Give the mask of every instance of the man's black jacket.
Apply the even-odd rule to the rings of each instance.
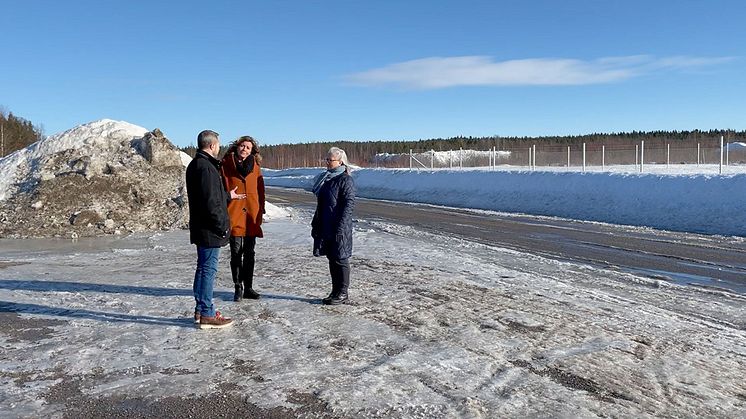
[[[224,188],[219,171],[219,161],[202,150],[198,150],[194,158],[187,167],[186,174],[186,182],[190,214],[190,242],[198,246],[207,247],[221,247],[226,245],[229,240],[230,223],[227,211],[228,195]]]

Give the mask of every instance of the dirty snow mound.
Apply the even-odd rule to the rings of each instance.
[[[0,160],[0,237],[74,237],[182,227],[186,225],[187,217],[184,177],[185,168],[179,150],[157,129],[150,132],[146,129],[126,122],[104,119],[79,126],[35,143]]]

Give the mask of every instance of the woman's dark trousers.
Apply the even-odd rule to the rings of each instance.
[[[260,297],[253,289],[253,278],[255,259],[255,251],[256,237],[238,237],[230,236],[230,242],[231,258],[230,263],[233,281],[235,288],[234,301],[239,301],[243,298],[248,298],[255,299]]]
[[[348,291],[350,276],[350,265],[349,258],[341,259],[335,259],[329,258],[329,265],[332,282],[332,292],[323,302],[326,304],[331,304],[333,305],[346,303],[348,299]]]

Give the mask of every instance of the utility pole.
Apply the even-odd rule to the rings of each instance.
[[[4,148],[4,123],[2,122],[0,122],[0,157],[2,157],[5,155]]]

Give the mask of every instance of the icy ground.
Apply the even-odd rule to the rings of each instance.
[[[81,239],[77,242],[46,240],[0,240],[0,409],[3,417],[233,417],[250,414],[280,417],[678,417],[745,417],[746,407],[746,296],[674,284],[547,259],[423,232],[401,226],[357,220],[350,305],[331,307],[318,304],[330,289],[326,260],[312,257],[308,213],[294,210],[291,217],[271,220],[257,246],[256,288],[263,294],[262,300],[233,303],[227,249],[223,249],[216,298],[219,309],[238,321],[231,329],[204,331],[193,328],[191,289],[195,256],[186,231],[122,238]]]

